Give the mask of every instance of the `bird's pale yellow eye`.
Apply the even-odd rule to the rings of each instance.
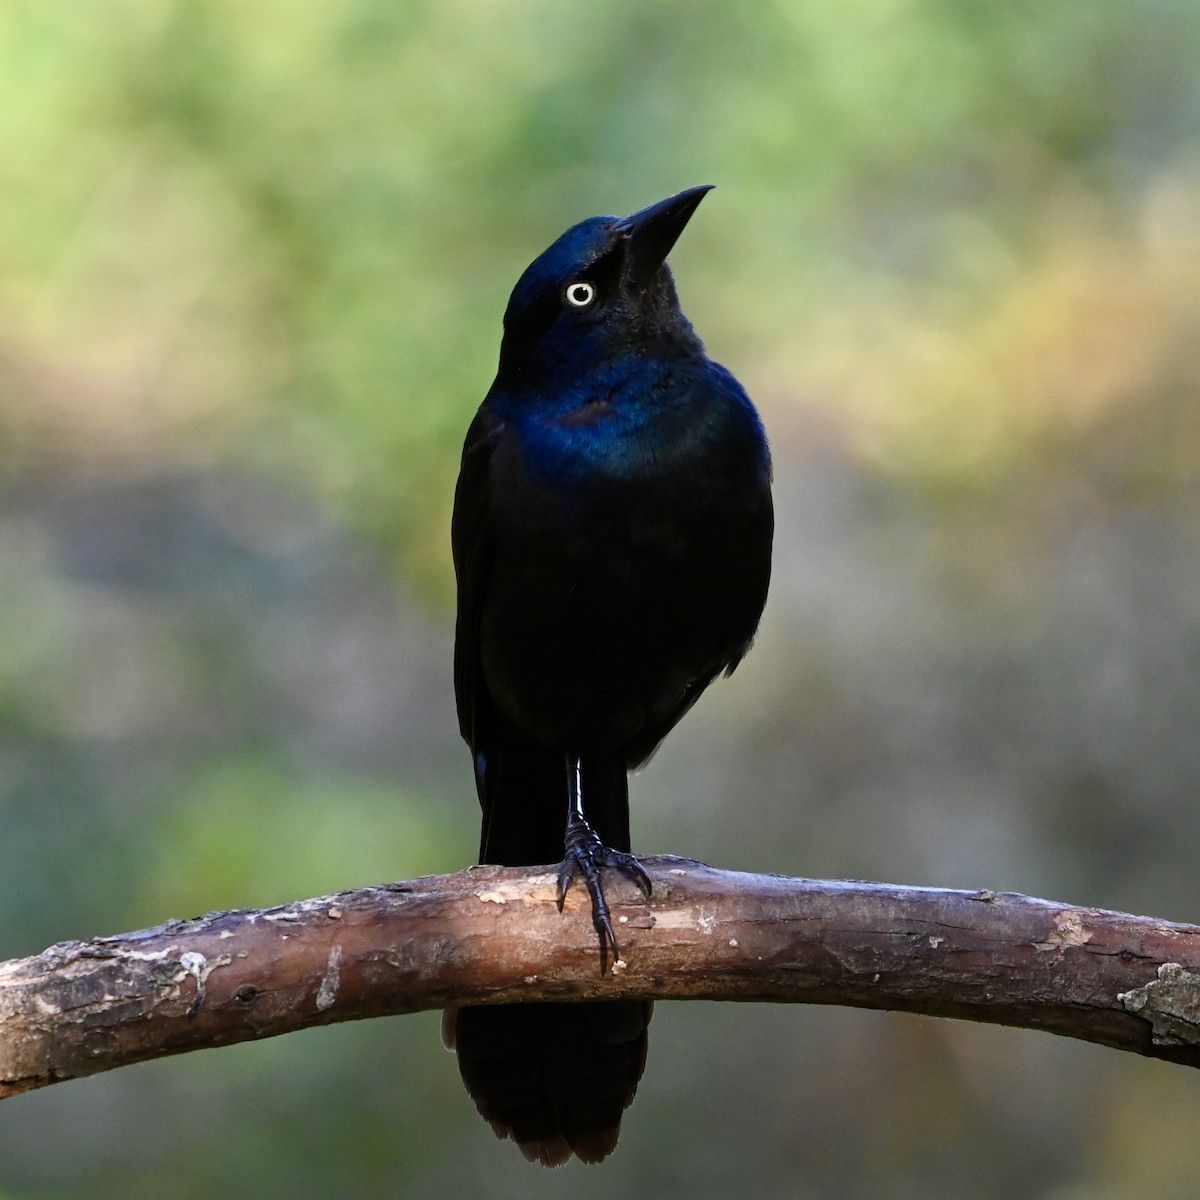
[[[577,309],[585,309],[593,303],[596,293],[593,285],[585,281],[576,281],[567,285],[564,294],[565,300],[568,305]]]

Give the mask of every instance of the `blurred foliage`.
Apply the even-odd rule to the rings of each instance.
[[[541,0],[369,0],[297,5],[274,0],[10,0],[0,12],[0,923],[3,956],[221,906],[256,905],[460,865],[473,856],[475,807],[450,693],[448,516],[461,435],[492,374],[506,293],[526,262],[568,224],[598,211],[626,212],[691,184],[718,183],[672,257],[688,315],[760,403],[776,449],[779,517],[776,577],[759,650],[688,719],[635,786],[635,843],[751,869],[1014,889],[1194,921],[1200,806],[1200,8],[1183,0],[889,0],[548,4]],[[427,1017],[333,1029],[140,1067],[7,1102],[0,1124],[0,1185],[10,1197],[498,1195],[893,1196],[1129,1200],[1193,1196],[1200,1089],[1185,1071],[1035,1035],[832,1010],[660,1005],[648,1073],[616,1157],[601,1170],[535,1174],[476,1119]]]

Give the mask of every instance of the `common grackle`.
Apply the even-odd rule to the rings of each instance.
[[[515,286],[505,314],[498,373],[466,436],[451,525],[458,601],[454,678],[461,731],[473,754],[482,818],[481,862],[532,866],[559,860],[558,902],[578,875],[589,891],[603,972],[618,950],[601,880],[604,867],[626,875],[649,896],[651,883],[630,849],[627,771],[643,763],[719,672],[731,673],[750,646],[767,594],[773,524],[768,447],[756,410],[732,374],[711,360],[680,309],[666,256],[708,189],[697,186],[623,219],[594,217],[570,228],[528,267]],[[498,1135],[514,1139],[527,1158],[553,1167],[571,1158],[597,1162],[610,1153],[644,1067],[650,1006],[640,1000],[470,1007],[448,1013],[445,1031],[472,1099]]]

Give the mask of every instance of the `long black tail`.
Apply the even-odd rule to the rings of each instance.
[[[528,1159],[549,1166],[560,1166],[574,1154],[586,1163],[602,1161],[616,1146],[621,1116],[633,1098],[645,1064],[651,1004],[640,1000],[596,1003],[546,1003],[465,1008],[447,1016],[447,1040],[455,1046],[462,1078],[480,1113],[500,1138],[511,1137]],[[480,785],[484,814],[481,861],[507,865],[534,865],[556,862],[562,858],[567,806],[566,771],[563,759],[518,736],[509,736],[489,756]],[[624,763],[583,761],[582,791],[587,817],[606,846],[630,851],[627,774]]]

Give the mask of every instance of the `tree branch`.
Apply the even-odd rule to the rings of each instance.
[[[632,997],[823,1003],[898,1010],[1040,1029],[1200,1067],[1200,927],[1004,894],[798,879],[721,871],[686,860],[662,857],[643,860],[655,884],[649,903],[614,873],[607,884],[623,958],[614,974],[599,977],[597,947],[582,888],[572,889],[563,915],[556,910],[554,877],[545,869],[487,867],[313,899],[274,909],[217,913],[125,935],[55,945],[38,956],[0,964],[0,1097],[167,1054],[270,1036],[325,1023],[481,1002]]]

